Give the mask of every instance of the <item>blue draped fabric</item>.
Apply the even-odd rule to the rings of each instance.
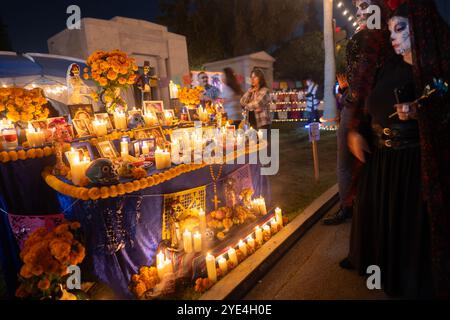
[[[7,213],[22,215],[42,215],[60,213],[60,207],[56,192],[48,186],[42,178],[41,173],[46,166],[53,165],[55,161],[55,157],[50,157],[22,160],[15,161],[0,164],[0,261],[7,285],[8,293],[12,296],[16,288],[17,274],[21,265],[18,247],[9,224]]]
[[[68,219],[80,221],[86,238],[86,245],[92,269],[97,277],[113,289],[120,298],[134,298],[128,290],[128,286],[131,276],[136,273],[141,266],[154,264],[154,258],[161,239],[163,203],[163,195],[190,189],[206,185],[206,194],[207,212],[214,210],[212,199],[214,195],[213,186],[209,166],[198,170],[187,173],[157,186],[139,191],[132,194],[119,197],[94,201],[81,201],[60,195],[60,202]],[[250,166],[255,196],[263,195],[266,199],[268,205],[270,202],[270,192],[267,178],[260,175],[260,168],[256,165]],[[224,180],[228,175],[243,166],[237,165],[225,165],[220,179],[217,184],[220,205],[225,205],[224,190]],[[213,165],[214,173],[218,172],[218,165]]]

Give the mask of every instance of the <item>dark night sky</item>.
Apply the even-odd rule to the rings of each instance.
[[[14,51],[23,52],[48,52],[47,45],[47,39],[66,28],[66,21],[69,16],[66,12],[68,6],[74,4],[80,6],[82,18],[87,17],[109,19],[115,16],[122,16],[152,21],[159,15],[159,9],[158,0],[123,0],[119,1],[113,0],[57,0],[53,1],[45,0],[8,0],[1,3],[0,10],[0,14],[4,24],[8,25],[8,31],[12,46]]]

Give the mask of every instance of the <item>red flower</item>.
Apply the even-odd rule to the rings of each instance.
[[[403,4],[406,0],[387,0],[386,2],[389,8],[393,11],[395,11],[399,6]]]

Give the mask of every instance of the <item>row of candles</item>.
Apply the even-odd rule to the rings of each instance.
[[[170,112],[165,109],[163,123],[161,123],[155,113],[151,112],[144,112],[143,116],[146,126],[150,126],[161,125],[170,126],[173,124],[174,118],[173,113]],[[121,111],[116,111],[113,116],[115,128],[119,130],[125,130],[128,128],[127,121],[127,116],[125,112]]]
[[[237,246],[245,258],[248,254],[248,247],[254,248],[256,243],[262,246],[264,239],[264,234],[271,235],[277,232],[279,227],[283,227],[283,223],[282,212],[280,208],[276,208],[274,217],[261,227],[259,226],[255,227],[254,238],[252,234],[247,237],[245,243],[242,239],[238,242]],[[212,282],[217,282],[216,262],[224,276],[228,271],[228,263],[224,253],[217,258],[208,253],[205,258],[208,277]],[[235,247],[230,247],[226,253],[228,259],[232,262],[234,266],[237,266],[239,262],[237,256]]]

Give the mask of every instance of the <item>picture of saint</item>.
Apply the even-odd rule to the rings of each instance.
[[[151,112],[156,113],[165,111],[164,110],[164,102],[162,101],[144,101],[144,114],[147,113]]]

